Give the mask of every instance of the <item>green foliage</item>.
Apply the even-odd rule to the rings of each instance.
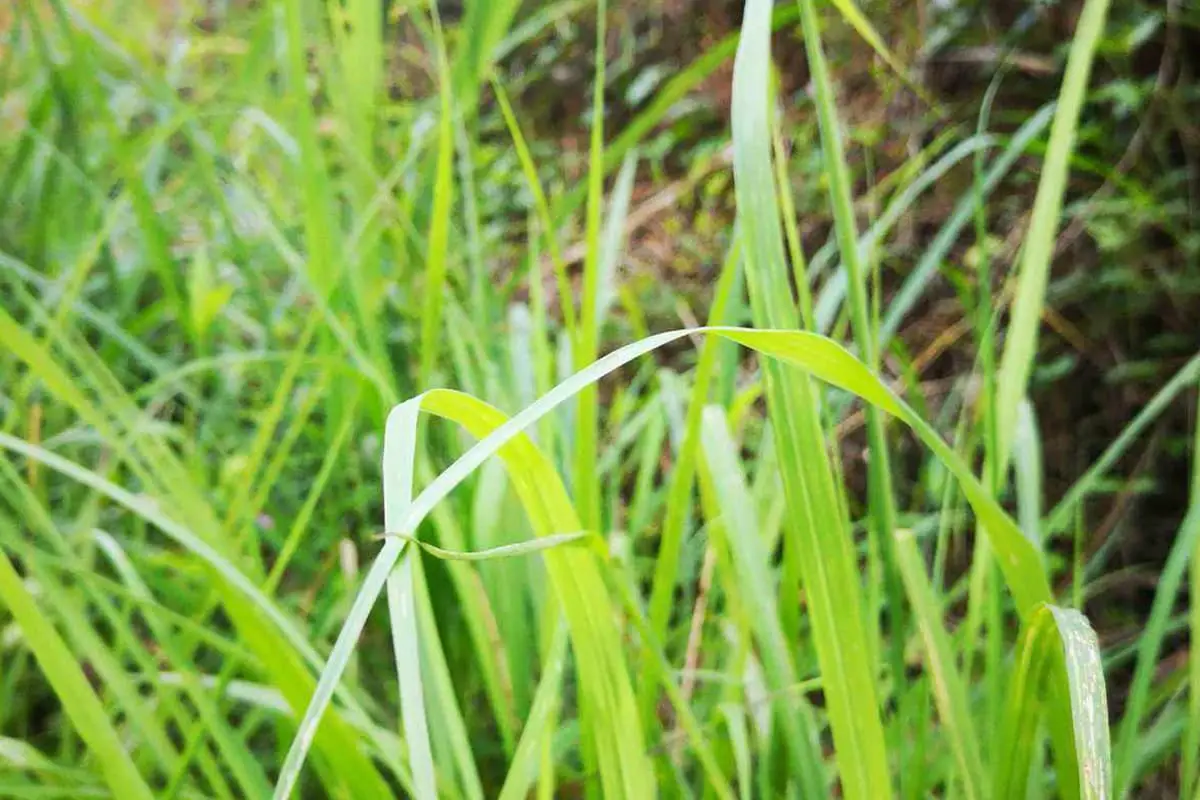
[[[1200,586],[1200,455],[1186,492],[1131,473],[1139,446],[1200,454],[1200,427],[1170,426],[1200,377],[1195,341],[1163,328],[1146,354],[1101,372],[1141,401],[1102,443],[1071,456],[1076,481],[1060,495],[1062,437],[1043,436],[1067,381],[1097,350],[1056,309],[1081,291],[1125,291],[1131,310],[1158,289],[1200,294],[1187,275],[1147,278],[1137,263],[1149,227],[1195,258],[1186,175],[1153,181],[1108,157],[1109,114],[1124,124],[1155,108],[1164,84],[1120,72],[1134,51],[1175,35],[1178,18],[1086,0],[1061,68],[1027,109],[1004,95],[1000,78],[1030,62],[1003,51],[993,87],[977,102],[945,104],[917,62],[964,33],[962,14],[936,12],[928,40],[871,2],[747,2],[740,32],[680,18],[672,9],[585,2],[412,4],[348,0],[140,5],[26,0],[0,13],[0,544],[0,795],[16,797],[723,797],[1128,796],[1167,780],[1188,796],[1200,785],[1200,664],[1176,639],[1200,630],[1200,606],[1179,596]],[[1178,527],[1136,637],[1096,637],[1143,609],[1112,609],[1095,598],[1121,578],[1091,507],[1117,488],[1122,498],[1152,487]],[[899,146],[858,108],[859,90],[923,101],[921,130]],[[1097,274],[1057,257],[1071,230],[1096,241]],[[949,360],[932,389],[923,370],[949,346],[969,357]],[[708,44],[673,64],[660,48],[693,37]],[[1067,355],[1041,329],[1045,317],[1081,352]],[[847,69],[879,60],[867,83],[842,79]],[[1076,188],[1099,175],[1105,187],[1080,203]],[[1028,207],[1029,229],[994,230]],[[801,87],[789,65],[801,53],[808,67]],[[1090,73],[1098,53],[1109,61],[1099,86]],[[1004,46],[1025,47],[1023,17]]]

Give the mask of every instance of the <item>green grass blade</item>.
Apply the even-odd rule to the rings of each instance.
[[[878,335],[880,349],[884,351],[899,330],[902,323],[915,306],[921,295],[931,284],[931,278],[938,270],[950,252],[963,228],[972,220],[977,200],[976,193],[968,193],[960,199],[942,227],[925,248],[920,259],[888,304],[884,312]],[[1044,107],[1034,114],[1017,129],[1005,148],[992,162],[979,187],[978,194],[986,199],[1038,136],[1051,124],[1055,107],[1052,103]]]
[[[572,343],[572,354],[575,368],[580,369],[595,360],[598,353],[600,331],[598,322],[601,258],[601,217],[603,198],[604,104],[607,16],[607,0],[598,0],[596,12],[596,39],[591,114],[585,239],[586,243],[580,302],[580,326]],[[574,500],[583,526],[598,531],[601,525],[600,489],[596,466],[598,455],[598,393],[590,384],[580,392],[575,402],[575,457],[571,477]]]
[[[581,701],[582,723],[589,730],[604,792],[612,796],[642,797],[653,793],[651,774],[639,736],[628,727],[637,725],[632,690],[612,619],[606,614],[597,615],[594,610],[608,608],[609,596],[592,554],[583,548],[558,548],[544,550],[546,568],[566,614],[583,694]],[[550,460],[527,437],[521,436],[499,452],[536,535],[541,537],[582,527]],[[434,392],[426,394],[423,409],[458,423],[484,441],[512,422],[488,405],[458,392]],[[447,476],[443,472],[426,491]],[[454,471],[462,462],[462,458],[446,472]]]
[[[967,690],[956,665],[956,658],[948,635],[942,623],[942,611],[937,595],[926,573],[916,541],[908,530],[895,534],[897,563],[913,608],[917,628],[923,643],[933,690],[939,714],[945,727],[945,736],[959,768],[959,780],[965,797],[982,798],[986,796],[985,772],[979,750],[979,738],[972,720]]]
[[[770,555],[764,546],[761,530],[738,459],[738,450],[729,431],[724,409],[711,406],[705,409],[701,434],[707,469],[720,506],[728,550],[755,637],[771,691],[780,695],[777,705],[777,717],[784,727],[795,776],[804,796],[827,794],[828,789],[811,710],[806,703],[794,704],[788,701],[786,690],[798,682],[776,600],[775,582],[770,573]]]
[[[727,704],[720,707],[724,717],[723,724],[730,739],[738,774],[739,800],[749,800],[752,796],[752,789],[750,744],[746,721],[746,716],[741,708],[732,704]]]
[[[450,73],[441,31],[441,24],[434,5],[434,37],[436,50],[439,91],[439,109],[436,163],[423,292],[424,296],[421,319],[421,346],[418,378],[421,385],[430,385],[442,339],[442,312],[447,270],[447,254],[453,190],[454,125],[452,115],[454,111]]]
[[[330,179],[318,138],[316,122],[308,91],[304,3],[300,0],[286,0],[284,16],[286,32],[285,72],[289,99],[295,122],[294,134],[299,144],[300,158],[295,164],[295,176],[303,195],[305,240],[308,252],[306,267],[311,284],[322,299],[328,300],[337,284],[333,238]]]
[[[824,161],[837,239],[847,282],[854,339],[864,362],[874,370],[878,365],[876,345],[877,332],[874,324],[863,261],[864,248],[860,250],[851,190],[850,173],[843,147],[835,94],[820,39],[820,26],[812,0],[799,0],[806,52],[813,83]],[[874,539],[873,545],[883,556],[888,615],[891,631],[890,666],[894,674],[903,674],[903,642],[905,625],[902,587],[897,573],[895,549],[896,512],[888,443],[883,415],[877,407],[867,408],[868,445],[871,455],[868,466],[870,526]],[[839,8],[844,14],[848,11],[839,3]]]
[[[785,522],[784,566],[790,576],[801,576],[823,681],[843,791],[850,798],[879,797],[891,792],[885,742],[873,669],[869,636],[861,609],[859,577],[848,523],[838,498],[835,480],[826,449],[817,396],[809,377],[785,371],[781,363],[765,363],[768,411],[772,420],[789,514]],[[789,329],[799,324],[786,266],[771,159],[770,116],[769,112],[771,0],[747,0],[735,66],[732,109],[735,186],[753,318],[759,327]]]
[[[1179,394],[1200,379],[1200,354],[1188,361],[1142,408],[1134,418],[1111,443],[1102,454],[1072,486],[1048,514],[1042,525],[1043,535],[1048,537],[1066,530],[1070,526],[1079,506],[1108,475],[1110,471],[1138,438],[1155,420],[1159,418]]]
[[[422,645],[418,631],[415,603],[416,583],[412,561],[416,556],[410,546],[398,566],[389,575],[387,581],[387,599],[400,694],[403,725],[416,796],[437,797],[435,770],[427,725],[420,649]],[[395,530],[411,502],[419,406],[400,406],[388,419],[384,441],[382,469],[385,527]]]
[[[651,773],[642,744],[634,700],[612,614],[594,613],[608,601],[602,578],[589,553],[571,548],[545,550],[547,566],[567,616],[580,679],[584,724],[590,727],[602,784],[608,797],[644,797],[653,795]],[[539,535],[580,528],[577,516],[550,462],[522,432],[541,415],[526,413],[507,421],[495,409],[458,392],[432,391],[399,405],[389,418],[415,426],[416,412],[423,409],[455,421],[483,439],[428,485],[399,520],[388,520],[389,529],[412,532],[448,492],[494,453],[502,457],[533,526]],[[284,776],[293,781],[305,758],[310,738],[326,709],[373,604],[403,552],[405,540],[389,537],[369,570],[342,627],[285,762]],[[565,391],[552,392],[554,402],[539,401],[535,406],[546,411],[570,397],[577,381]]]
[[[1120,724],[1118,728],[1114,750],[1117,796],[1124,797],[1132,787],[1134,763],[1141,739],[1143,718],[1146,713],[1150,697],[1151,684],[1159,667],[1158,659],[1167,631],[1167,627],[1185,577],[1190,559],[1200,543],[1200,499],[1193,495],[1190,507],[1181,525],[1158,581],[1149,616],[1137,645],[1137,660]]]
[[[604,222],[603,236],[600,247],[596,295],[595,323],[598,335],[602,330],[612,303],[617,293],[617,271],[624,247],[626,235],[625,229],[638,163],[638,154],[635,148],[627,154],[618,173],[610,198]]]
[[[686,735],[707,781],[705,789],[723,800],[733,800],[733,792],[696,716],[690,708],[681,688],[675,683],[673,670],[663,653],[661,643],[650,630],[641,605],[640,598],[635,597],[633,588],[611,555],[605,562],[605,576],[614,593],[619,596],[629,620],[637,634],[645,642],[653,662],[650,666],[650,678],[662,687],[673,708],[678,726]]]
[[[710,339],[705,342],[696,367],[685,422],[685,429],[668,485],[668,493],[649,600],[649,619],[652,632],[660,641],[665,637],[676,587],[681,549],[694,486],[700,438],[702,416],[716,368],[719,340]],[[735,236],[721,271],[710,308],[709,324],[724,323],[732,291],[740,271],[740,240]],[[649,721],[652,712],[653,698],[647,679],[642,681],[642,703],[643,719]]]
[[[1183,755],[1181,767],[1181,789],[1184,794],[1194,791],[1200,794],[1200,782],[1197,778],[1197,759],[1200,755],[1200,658],[1189,658],[1188,671],[1188,721],[1184,736]],[[1200,508],[1200,392],[1197,392],[1197,413],[1192,445],[1192,480],[1190,498],[1192,509]],[[1200,598],[1200,542],[1197,542],[1191,558],[1189,589],[1191,598]],[[1189,634],[1193,642],[1200,641],[1200,603],[1191,602],[1189,606]]]
[[[805,329],[817,330],[812,293],[808,278],[808,264],[802,246],[786,148],[783,141],[783,121],[777,113],[772,130],[772,142],[776,183],[788,255],[791,260],[791,268],[799,299],[798,306],[800,315],[801,327]]]
[[[508,33],[515,14],[520,6],[518,0],[498,0],[494,2],[466,5],[464,19],[459,27],[464,35],[455,53],[452,75],[454,92],[462,108],[473,115],[480,86],[490,71],[498,46]]]
[[[551,266],[558,290],[560,305],[566,331],[573,336],[577,328],[573,296],[567,270],[557,238],[557,230],[551,210],[526,141],[503,87],[497,81],[493,81],[492,87],[518,158],[528,187],[534,199],[535,211],[547,244]],[[534,282],[540,283],[540,276],[535,276]]]
[[[1087,85],[1094,54],[1104,29],[1109,0],[1086,0],[1073,39],[1035,200],[1018,270],[1018,283],[997,380],[997,436],[1000,452],[990,455],[996,462],[999,475],[1005,472],[1020,399],[1025,396],[1033,363],[1052,258],[1080,113],[1087,91]]]
[[[924,444],[931,449],[959,482],[965,496],[991,539],[993,548],[1000,556],[999,563],[1022,616],[1031,612],[1038,603],[1049,602],[1051,595],[1049,582],[1038,552],[979,482],[959,455],[943,441],[933,428],[887,387],[880,378],[838,344],[824,337],[809,333],[740,329],[715,329],[714,333],[741,343],[758,351],[799,367],[820,379],[854,394],[907,424]]]
[[[469,308],[479,331],[492,330],[493,291],[490,285],[491,275],[483,254],[485,248],[479,210],[479,195],[475,172],[476,157],[474,143],[460,115],[455,122],[455,137],[457,152],[457,165],[461,187],[463,220],[465,228],[467,257],[470,279],[470,297]]]
[[[496,598],[490,597],[481,576],[464,561],[447,560],[447,571],[454,586],[476,659],[477,667],[490,701],[506,752],[511,753],[518,723],[518,709],[514,692],[514,679],[521,682],[523,673],[512,662],[519,653],[515,652],[525,641],[497,641],[496,628],[499,611]],[[458,548],[452,552],[464,552],[469,538],[460,527],[454,508],[442,507],[432,511],[432,522],[439,540],[448,548]],[[422,476],[432,475],[432,466],[422,468]],[[422,548],[429,553],[431,545],[422,541]],[[525,674],[533,667],[527,666]]]
[[[909,75],[908,71],[900,61],[888,47],[881,36],[853,0],[832,0],[832,3],[842,17],[892,70],[921,96],[925,98],[924,91]]]
[[[1035,546],[1041,548],[1042,538],[1040,527],[1041,517],[1042,465],[1042,449],[1036,414],[1032,404],[1026,398],[1019,406],[1013,451],[1013,460],[1018,517],[1022,530]]]
[[[367,148],[371,144],[376,111],[383,84],[384,15],[375,0],[346,0],[345,4],[330,0],[328,8],[333,36],[341,66],[342,86],[349,112],[346,116],[350,119],[360,148]]]
[[[858,250],[862,253],[869,253],[878,248],[893,228],[914,206],[923,193],[938,185],[955,166],[972,154],[977,154],[993,145],[993,137],[986,135],[974,135],[956,144],[919,174],[890,200],[888,204],[858,240]],[[847,271],[839,267],[820,290],[815,311],[815,331],[828,332],[836,320],[848,288]],[[888,320],[902,307],[900,300],[906,297],[902,292],[895,300],[889,301],[880,329],[876,336],[878,350],[882,350],[889,337],[886,333]],[[946,240],[945,232],[939,234],[922,255],[921,264],[931,263],[930,256],[939,254],[939,243]],[[823,247],[813,259],[812,272],[819,272],[823,254],[829,252]],[[946,229],[953,229],[953,216]],[[905,280],[906,287],[912,278]],[[1046,114],[1046,125],[1050,118]]]
[[[458,551],[444,549],[404,534],[385,534],[385,536],[406,539],[436,558],[451,561],[478,562],[517,557],[539,553],[545,550],[571,544],[577,544],[595,536],[585,531],[552,534],[539,538],[473,551]]]
[[[0,599],[8,608],[42,669],[80,735],[96,756],[99,768],[115,796],[151,799],[153,794],[138,772],[100,702],[64,641],[41,613],[6,554],[0,551]]]
[[[1014,673],[1009,687],[995,756],[993,794],[996,798],[1018,796],[1025,793],[1036,742],[1044,695],[1069,697],[1065,717],[1051,716],[1050,727],[1070,727],[1076,764],[1072,782],[1080,797],[1092,800],[1113,796],[1106,697],[1098,640],[1086,619],[1078,612],[1049,605],[1041,605],[1027,618]],[[1050,713],[1058,714],[1055,706]]]
[[[522,800],[529,796],[529,789],[535,778],[542,745],[551,738],[552,732],[548,730],[554,708],[558,703],[566,658],[567,634],[565,624],[556,626],[546,663],[515,752],[497,800]]]
[[[605,173],[610,173],[620,165],[628,152],[637,145],[678,106],[679,102],[711,76],[735,54],[740,38],[736,30],[708,48],[691,63],[664,83],[644,110],[640,111],[613,140],[606,149],[604,159]],[[573,212],[585,198],[586,185],[579,185],[556,205],[558,212],[563,215]],[[772,30],[781,30],[795,22],[798,13],[794,7],[787,5],[776,9],[772,19]]]

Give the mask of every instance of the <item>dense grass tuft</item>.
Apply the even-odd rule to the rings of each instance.
[[[352,0],[165,4],[22,0],[0,12],[0,704],[0,795],[7,797],[655,797],[1200,796],[1200,667],[1182,637],[1200,630],[1200,605],[1179,600],[1200,590],[1200,430],[1190,395],[1200,380],[1194,321],[1195,274],[1123,266],[1160,234],[1194,273],[1197,252],[1189,128],[1145,121],[1181,115],[1196,98],[1170,83],[1196,14],[1070,2],[1067,24],[1040,6],[1012,21],[994,48],[954,9],[893,21],[878,3],[747,0],[738,26],[700,12],[590,2],[407,4]],[[1099,359],[1096,330],[1138,328],[1150,313],[1162,316],[1142,351],[1109,369],[1102,381],[1146,384],[1101,415],[1107,435],[1061,434],[1044,420],[1087,405],[1070,381]],[[1145,466],[1160,452],[1189,468],[1159,484],[1154,587],[1128,608],[1105,594],[1132,581],[1121,547],[1127,504],[1168,471]],[[934,74],[938,57],[982,71],[981,92],[963,97]],[[1118,160],[1100,134],[1121,111],[1143,119]],[[1070,305],[1115,285],[1131,295],[1074,324]],[[1033,56],[1044,26],[1069,26],[1070,45]],[[1173,165],[1160,184],[1137,169],[1136,146]],[[1161,39],[1162,64],[1149,78],[1133,56]],[[1133,296],[1173,291],[1161,314]]]

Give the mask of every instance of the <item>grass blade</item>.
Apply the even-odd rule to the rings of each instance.
[[[507,421],[491,407],[462,394],[438,389],[407,402],[458,422],[482,438],[426,487],[394,526],[399,531],[414,530],[442,500],[488,458],[499,453],[504,459],[536,531],[544,533],[580,528],[551,464],[523,432],[590,384],[635,359],[665,345],[703,332],[742,344],[858,396],[905,422],[955,476],[989,536],[1022,617],[1027,616],[1052,596],[1038,552],[973,475],[967,464],[939,437],[935,430],[892,392],[887,385],[840,345],[820,335],[795,331],[767,331],[739,328],[703,328],[659,333],[612,352],[572,376]],[[595,712],[610,715],[608,722],[597,722],[599,733],[613,744],[609,753],[598,747],[606,790],[636,796],[647,789],[650,779],[634,705],[611,618],[587,613],[607,595],[587,554],[572,554],[569,549],[546,550],[548,566],[562,558],[565,568],[554,581],[574,626],[588,626],[586,636],[572,630],[577,662],[583,671],[599,667],[598,673],[586,673],[585,681],[611,681],[602,690],[612,701],[609,707],[592,707]],[[389,537],[375,559],[346,618],[284,765],[297,771],[372,606],[404,549],[404,540]]]
[[[993,454],[1000,475],[1005,472],[1020,399],[1025,396],[1032,367],[1052,258],[1080,113],[1086,94],[1093,57],[1103,31],[1109,2],[1105,0],[1086,0],[1073,39],[1035,200],[1018,270],[1018,282],[997,382],[997,434],[1000,452]]]
[[[551,737],[547,729],[558,701],[566,657],[567,635],[565,626],[560,624],[556,627],[548,657],[523,730],[503,785],[498,796],[498,800],[521,800],[528,797],[529,788],[536,776],[537,763],[543,743]]]
[[[452,88],[440,21],[435,2],[431,7],[433,11],[433,26],[439,89],[439,109],[436,163],[423,292],[424,298],[421,320],[421,351],[418,377],[421,385],[430,385],[442,335],[441,320],[447,269],[447,250],[453,192],[453,156],[454,152]]]
[[[976,193],[970,193],[961,198],[945,223],[925,249],[920,259],[888,304],[878,333],[879,349],[885,350],[899,330],[902,323],[915,306],[921,295],[931,283],[930,279],[937,271],[949,253],[962,230],[972,220],[977,200]],[[982,180],[977,194],[986,199],[1021,156],[1052,121],[1055,106],[1051,104],[1044,107],[1023,123],[1013,135],[1007,146],[992,162]]]
[[[1062,694],[1070,699],[1067,718],[1051,717],[1050,726],[1069,726],[1073,731],[1073,747],[1078,795],[1091,800],[1112,797],[1112,774],[1110,761],[1107,706],[1098,640],[1086,619],[1078,612],[1049,605],[1041,605],[1028,617],[1017,658],[1017,666],[1008,689],[994,771],[994,797],[1022,796],[1026,789],[1044,694]]]
[[[1184,794],[1194,791],[1200,792],[1200,784],[1197,780],[1197,759],[1200,755],[1200,658],[1190,658],[1188,668],[1188,723],[1185,731],[1181,775],[1181,789]],[[1197,402],[1196,427],[1193,433],[1191,503],[1193,510],[1200,507],[1200,391],[1197,391]],[[1189,588],[1192,598],[1200,598],[1200,541],[1192,553]],[[1192,602],[1189,608],[1189,635],[1192,642],[1200,641],[1200,603]]]
[[[826,449],[817,396],[809,377],[785,371],[782,364],[770,362],[764,365],[768,411],[771,416],[789,514],[785,522],[784,569],[801,580],[807,600],[816,652],[823,680],[843,790],[849,798],[878,797],[891,793],[885,744],[870,644],[861,609],[859,577],[849,527],[837,495],[835,480]],[[763,328],[793,329],[799,322],[786,267],[771,160],[769,100],[771,0],[747,0],[734,72],[733,121],[735,188],[754,323]],[[806,766],[797,762],[791,768],[801,770]]]
[[[547,566],[569,622],[581,687],[584,722],[590,729],[605,796],[638,798],[652,796],[651,770],[644,754],[632,691],[612,615],[595,613],[608,602],[601,575],[588,552],[568,548],[545,551]],[[506,422],[500,412],[462,393],[441,390],[425,393],[397,407],[389,418],[407,426],[401,441],[410,442],[420,409],[451,419],[483,439],[436,478],[397,519],[388,520],[388,528],[402,532],[414,530],[440,500],[493,453],[502,457],[536,534],[579,529],[578,519],[551,463],[522,432],[541,415],[526,412]],[[289,752],[276,793],[296,776],[305,758],[311,736],[326,709],[371,608],[404,550],[405,540],[389,537],[372,565],[347,616]],[[555,391],[549,404],[546,397],[534,405],[544,413],[571,396],[571,391]],[[392,427],[392,437],[400,436],[400,429]],[[581,382],[572,381],[571,390]]]
[[[665,637],[676,587],[681,549],[696,475],[702,417],[716,368],[719,340],[710,339],[705,342],[696,367],[684,427],[684,432],[668,485],[668,492],[649,602],[649,619],[652,632],[660,641]],[[710,309],[709,324],[723,323],[740,268],[740,240],[735,236],[719,277]],[[653,701],[648,680],[642,680],[642,705],[643,719],[649,722]]]
[[[119,736],[68,647],[50,623],[41,613],[6,554],[0,550],[0,599],[9,610],[68,715],[86,744],[95,754],[100,769],[115,796],[151,799],[153,795],[129,757]]]
[[[1189,562],[1200,543],[1200,497],[1193,495],[1188,512],[1181,525],[1157,584],[1149,617],[1137,645],[1137,659],[1123,716],[1118,727],[1114,752],[1117,796],[1124,797],[1132,787],[1134,763],[1141,739],[1143,718],[1147,710],[1152,680],[1159,668],[1158,657],[1167,633],[1167,626],[1184,580]]]
[[[860,249],[851,192],[850,175],[843,147],[834,91],[820,40],[820,28],[813,0],[799,0],[805,47],[812,78],[831,206],[833,211],[837,239],[846,275],[854,339],[864,362],[874,370],[878,365],[876,344],[877,332],[871,312],[862,255],[867,248]],[[894,675],[903,674],[904,661],[903,644],[905,627],[903,589],[896,565],[895,545],[896,513],[889,450],[883,413],[875,406],[867,407],[868,446],[871,455],[868,465],[870,528],[875,540],[867,546],[883,554],[884,582],[887,588],[887,610],[891,631],[890,666]],[[844,14],[855,7],[847,0],[838,7]]]
[[[1041,514],[1042,466],[1042,444],[1035,411],[1032,404],[1026,398],[1019,406],[1013,451],[1013,461],[1018,512],[1018,519],[1024,532],[1037,547],[1041,548],[1042,538],[1040,528]]]
[[[444,549],[404,534],[385,534],[385,536],[405,539],[436,558],[451,561],[478,562],[523,556],[566,545],[581,543],[595,535],[585,531],[552,534],[536,539],[497,546],[475,551],[458,551]]]
[[[519,161],[528,187],[533,197],[536,215],[542,229],[541,233],[545,237],[551,266],[558,290],[560,305],[566,331],[572,336],[577,328],[573,296],[570,282],[557,237],[557,231],[551,210],[526,141],[506,93],[498,82],[493,81],[492,87]],[[540,275],[530,282],[540,286]]]
[[[765,549],[761,531],[738,459],[737,448],[730,433],[723,408],[711,406],[704,410],[702,436],[707,476],[715,488],[727,538],[726,547],[731,556],[738,585],[743,587],[742,594],[771,692],[782,693],[799,681],[780,619],[774,583],[769,571],[770,555]],[[778,701],[778,716],[785,728],[793,762],[793,771],[806,797],[828,793],[811,710],[806,703],[792,704],[783,693]]]
[[[965,496],[988,533],[993,547],[1000,556],[999,563],[1022,616],[1029,614],[1038,603],[1049,602],[1051,594],[1048,578],[1037,551],[974,476],[962,458],[942,440],[933,428],[895,394],[861,362],[835,342],[819,335],[800,332],[767,331],[744,329],[714,329],[714,333],[801,368],[820,379],[854,394],[907,424],[924,444],[931,449],[959,482]]]
[[[606,0],[598,0],[596,12],[596,40],[591,113],[587,204],[586,209],[586,245],[580,302],[580,326],[572,343],[573,364],[577,370],[596,360],[599,344],[599,309],[601,242],[601,216],[603,197],[604,103],[607,9]],[[598,455],[598,395],[596,389],[589,385],[581,390],[575,403],[575,457],[571,478],[573,494],[578,512],[584,526],[599,531],[601,524],[600,489],[596,466]]]
[[[1184,390],[1200,379],[1200,353],[1187,362],[1151,399],[1083,475],[1077,480],[1048,514],[1042,524],[1043,535],[1048,537],[1066,530],[1070,525],[1079,506],[1107,476],[1110,471],[1138,438],[1169,406],[1172,401]]]
[[[924,99],[928,100],[923,90],[909,75],[907,70],[897,57],[893,54],[869,20],[852,0],[832,0],[832,3],[842,17],[892,70]]]
[[[415,794],[420,797],[437,797],[437,792],[432,752],[426,718],[419,637],[415,604],[416,583],[413,562],[416,555],[411,547],[387,578],[387,595],[393,645],[400,691],[403,726],[407,741]],[[411,502],[419,407],[401,405],[387,418],[382,469],[385,525],[389,530],[399,523]]]
[[[295,164],[295,176],[303,194],[305,241],[308,252],[306,267],[311,284],[322,299],[328,300],[336,285],[336,273],[332,224],[331,193],[329,175],[318,139],[316,119],[309,99],[304,5],[300,0],[286,0],[284,17],[286,32],[286,62],[283,66],[295,127],[293,132],[299,143],[300,158]]]
[[[616,295],[617,271],[624,247],[626,233],[625,229],[638,162],[638,155],[636,149],[627,154],[618,173],[610,199],[605,220],[599,259],[596,296],[595,323],[598,335],[602,329],[612,303]]]
[[[942,623],[942,611],[936,594],[925,571],[915,539],[909,531],[900,531],[895,535],[897,564],[914,611],[916,625],[923,643],[939,714],[946,728],[945,734],[960,770],[959,777],[965,797],[982,798],[986,796],[983,764],[978,747],[979,739],[973,723],[965,684],[956,666],[956,660],[949,637]]]

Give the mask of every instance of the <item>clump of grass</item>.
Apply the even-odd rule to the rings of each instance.
[[[557,185],[494,57],[540,37],[580,3],[520,17],[518,3],[471,4],[459,25],[444,24],[436,6],[389,8],[359,0],[322,7],[288,0],[277,9],[231,10],[214,35],[148,13],[106,17],[97,6],[22,4],[8,33],[4,79],[24,105],[27,128],[0,148],[4,200],[25,211],[0,226],[0,365],[0,626],[0,792],[8,796],[331,797],[548,797],[583,790],[608,797],[895,796],[1126,795],[1174,749],[1183,792],[1194,788],[1200,670],[1165,681],[1155,673],[1198,534],[1200,479],[1155,596],[1111,753],[1104,652],[1055,558],[1054,541],[1154,418],[1200,376],[1200,360],[1190,360],[1044,518],[1039,513],[1039,433],[1028,395],[1050,268],[1091,68],[1107,19],[1105,0],[1084,3],[1057,99],[1008,137],[954,129],[902,170],[882,215],[860,232],[852,169],[821,28],[846,24],[909,86],[915,81],[860,9],[844,0],[824,19],[810,0],[783,8],[748,0],[734,62],[731,140],[736,213],[705,326],[655,332],[602,354],[622,318],[645,319],[620,270],[644,140],[682,94],[734,54],[731,38],[675,76],[625,130],[605,132],[608,9],[597,7],[585,182]],[[900,325],[972,217],[982,251],[974,319],[980,397],[961,389],[958,426],[936,418],[912,386],[885,377]],[[771,55],[772,30],[797,23],[810,71],[823,187],[802,205],[794,195]],[[1049,125],[1008,321],[993,311],[986,223],[988,197]],[[921,193],[972,154],[977,175],[904,287],[888,302],[878,276],[887,233]],[[866,411],[867,489],[863,519],[837,433],[858,404]],[[902,431],[920,443],[923,473],[939,476],[937,502],[908,506],[898,461]],[[794,209],[827,206],[833,243],[810,261],[832,275],[816,290]],[[947,536],[970,518],[975,559],[966,575],[946,577]],[[582,271],[573,275],[562,246],[582,203]],[[390,98],[390,83],[427,79],[429,96]],[[393,36],[419,64],[428,76],[388,61]],[[689,357],[651,360],[693,341],[700,353],[692,371]],[[162,54],[155,44],[184,33],[191,49]],[[513,195],[529,198],[521,220],[503,213]],[[1021,525],[1004,507],[1015,491]],[[386,592],[386,620],[372,614]]]

